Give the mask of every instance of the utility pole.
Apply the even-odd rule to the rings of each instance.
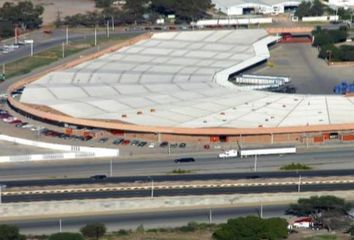
[[[2,185],[0,183],[0,204],[2,204]]]
[[[66,45],[68,45],[69,41],[69,35],[68,30],[68,26],[66,26]]]
[[[257,172],[257,155],[255,155],[254,162],[254,172]]]
[[[62,58],[66,57],[65,56],[65,44],[66,43],[62,42]]]
[[[260,218],[263,219],[263,204],[261,201],[260,210]]]
[[[3,63],[2,66],[2,74],[6,75],[4,74],[6,74],[5,67],[5,63]]]
[[[299,175],[298,188],[298,192],[302,191],[301,190],[301,174]]]

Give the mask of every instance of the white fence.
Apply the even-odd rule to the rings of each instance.
[[[54,150],[64,151],[68,153],[39,154],[30,155],[14,156],[8,156],[0,157],[0,161],[21,161],[18,159],[22,159],[25,161],[52,160],[55,159],[72,159],[76,158],[99,157],[119,157],[119,149],[105,148],[99,148],[82,146],[66,145],[61,144],[49,143],[13,137],[5,135],[0,135],[0,140],[25,145],[42,148]]]
[[[259,24],[270,24],[274,21],[273,20],[272,18],[241,18],[237,19],[216,19],[200,20],[196,22],[192,22],[191,25],[199,27],[207,26],[211,26],[230,25],[240,25]]]

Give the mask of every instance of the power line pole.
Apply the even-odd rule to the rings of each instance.
[[[151,199],[153,199],[154,195],[154,182],[152,178],[151,179]]]
[[[6,75],[4,74],[6,74],[5,67],[5,63],[3,63],[2,66],[2,74]]]

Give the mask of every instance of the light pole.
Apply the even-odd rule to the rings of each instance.
[[[254,162],[254,172],[257,172],[257,155],[255,155]]]
[[[31,41],[30,44],[30,56],[33,56],[33,43],[35,42]]]
[[[112,31],[116,30],[115,29],[115,25],[114,18],[115,17],[111,16],[112,26]]]
[[[110,31],[109,26],[109,22],[108,20],[106,24],[107,38],[111,37],[110,36]]]
[[[94,46],[98,45],[97,44],[97,29],[95,25],[94,34]]]
[[[301,190],[301,174],[299,175],[298,186],[298,192],[302,191]]]
[[[212,222],[212,210],[210,207],[209,212],[209,224],[213,223]]]
[[[65,56],[65,44],[66,43],[62,42],[62,58],[66,57]]]
[[[69,34],[68,33],[68,25],[66,28],[66,45],[68,45]]]
[[[62,219],[59,219],[59,231],[61,234],[62,230]]]
[[[110,177],[112,177],[113,173],[113,161],[111,158],[110,163]]]
[[[6,74],[5,67],[5,63],[3,63],[2,66],[2,74],[6,75],[4,74]]]
[[[151,179],[151,190],[150,199],[153,199],[154,197],[154,183],[153,178],[149,176],[150,177],[148,177],[150,181]]]

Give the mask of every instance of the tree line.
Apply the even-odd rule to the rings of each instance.
[[[85,14],[78,14],[71,16],[65,17],[60,24],[63,24],[71,26],[88,26],[105,25],[107,21],[114,19],[115,24],[135,24],[154,23],[160,16],[175,15],[175,19],[176,23],[188,23],[191,21],[197,20],[208,16],[207,12],[211,7],[211,0],[192,0],[194,1],[186,0],[127,0],[123,7],[116,7],[112,6],[113,1],[109,0],[96,0],[96,7],[103,8],[99,10],[88,12]]]
[[[11,2],[5,2],[0,9],[0,37],[8,37],[14,35],[14,27],[19,27],[23,29],[28,29],[32,30],[40,27],[42,23],[42,19],[41,15],[43,14],[44,10],[43,6],[38,5],[34,5],[30,0],[24,0],[26,1],[21,1],[17,3]]]

